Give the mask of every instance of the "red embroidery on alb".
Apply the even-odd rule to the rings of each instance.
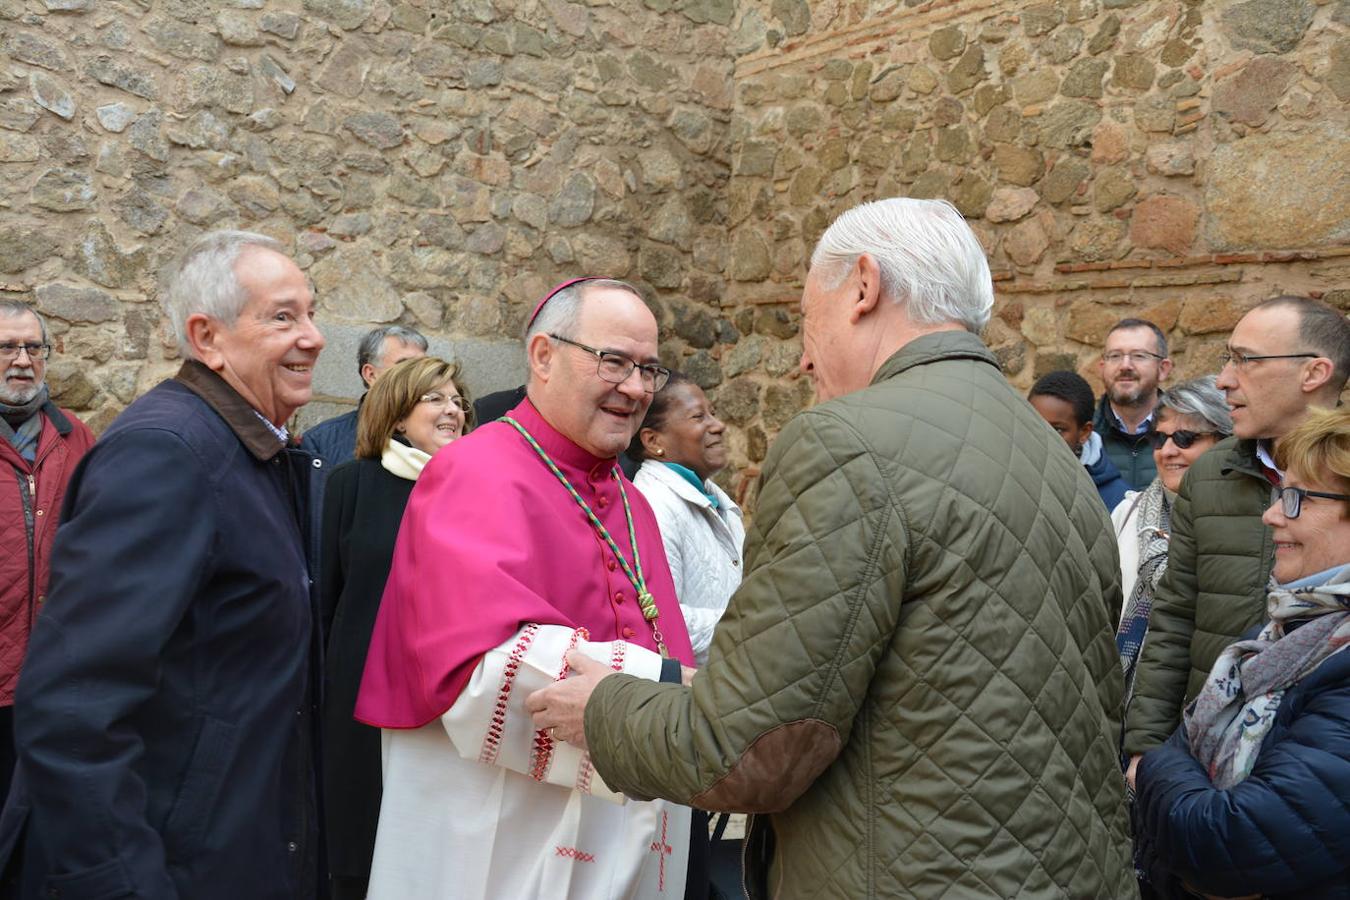
[[[591,794],[591,782],[594,770],[588,754],[583,756],[579,769],[577,778],[574,787],[576,791],[586,794]]]
[[[574,859],[579,862],[595,862],[595,855],[582,851],[577,848],[558,845],[555,848],[555,854],[561,857]]]
[[[479,762],[490,765],[496,763],[504,730],[509,697],[522,660],[537,633],[539,626],[533,623],[525,625],[504,667],[502,679],[483,745],[480,751]]]
[[[658,854],[659,861],[658,884],[658,890],[664,893],[665,859],[673,853],[673,847],[668,843],[667,836],[668,812],[663,809],[662,814],[660,839],[652,841],[649,849]]]
[[[625,659],[626,647],[626,642],[622,641],[614,641],[611,645],[611,656],[610,667],[616,671],[622,672]]]
[[[546,779],[553,755],[554,743],[547,730],[536,730],[533,741],[530,777],[541,783]],[[573,632],[563,656],[563,663],[556,680],[560,681],[566,677],[570,667],[566,660],[566,655],[575,649],[580,640],[589,640],[589,632],[584,628],[577,628]]]

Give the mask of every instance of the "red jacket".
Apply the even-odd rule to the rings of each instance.
[[[49,402],[39,411],[44,420],[33,464],[26,462],[8,441],[0,437],[0,706],[11,706],[35,615],[45,598],[50,554],[65,490],[76,466],[95,439],[90,429],[68,412]]]

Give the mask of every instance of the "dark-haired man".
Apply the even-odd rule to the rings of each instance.
[[[1172,511],[1168,567],[1156,593],[1147,641],[1139,657],[1134,695],[1126,716],[1124,749],[1136,757],[1166,740],[1179,722],[1181,711],[1204,683],[1220,651],[1265,617],[1266,585],[1274,563],[1274,538],[1260,519],[1282,477],[1271,457],[1272,445],[1303,420],[1311,406],[1334,407],[1350,373],[1350,325],[1343,313],[1319,301],[1283,295],[1252,308],[1234,328],[1217,382],[1232,409],[1234,436],[1219,443],[1189,468]]]
[[[1131,489],[1142,490],[1157,476],[1150,440],[1161,390],[1160,385],[1170,374],[1173,364],[1169,357],[1166,336],[1156,324],[1140,318],[1126,318],[1115,324],[1107,334],[1098,370],[1106,387],[1098,405],[1093,423],[1095,432],[1101,436],[1105,451]]]

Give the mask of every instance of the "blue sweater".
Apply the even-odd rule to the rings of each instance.
[[[1122,501],[1129,486],[1124,480],[1116,466],[1104,450],[1094,464],[1085,466],[1108,510],[1113,510]]]

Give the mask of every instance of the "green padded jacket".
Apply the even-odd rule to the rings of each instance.
[[[1202,688],[1220,651],[1266,617],[1266,587],[1275,561],[1272,531],[1262,523],[1261,516],[1272,500],[1272,486],[1262,473],[1254,441],[1228,437],[1199,458],[1187,471],[1172,511],[1168,566],[1156,592],[1147,636],[1138,661],[1135,688],[1127,714],[1123,748],[1133,756],[1162,744],[1180,724],[1181,711]]]
[[[586,709],[586,731],[595,767],[609,785],[637,797],[662,797],[706,809],[757,812],[746,847],[746,893],[755,898],[1111,898],[1136,896],[1117,748],[1123,687],[1112,622],[1121,601],[1115,539],[1093,484],[1067,446],[1006,382],[989,350],[968,332],[946,332],[918,337],[885,362],[868,388],[811,408],[790,421],[769,453],[746,555],[746,577],[716,632],[708,661],[689,688],[611,675],[600,682]]]

